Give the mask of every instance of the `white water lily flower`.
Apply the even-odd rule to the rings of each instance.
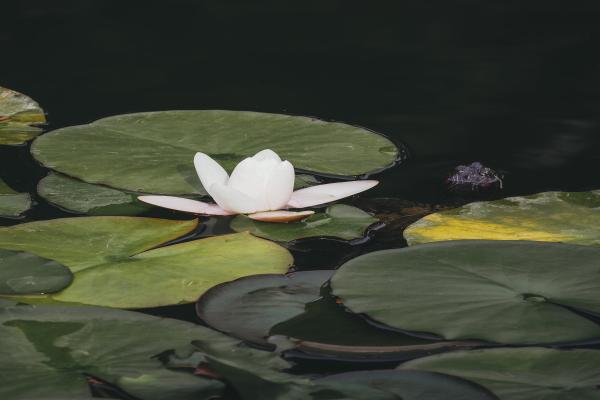
[[[258,220],[276,222],[286,222],[303,219],[315,212],[309,211],[294,212],[281,210],[289,208],[305,208],[327,203],[365,191],[377,185],[379,181],[371,180],[351,181],[320,185],[293,191],[295,176],[294,168],[289,161],[283,161],[273,150],[267,149],[243,160],[234,169],[231,176],[214,160],[208,155],[198,152],[194,158],[194,164],[202,185],[217,204],[211,204],[199,201],[170,196],[138,196],[141,201],[165,208],[198,214],[217,215],[250,214],[249,217]]]

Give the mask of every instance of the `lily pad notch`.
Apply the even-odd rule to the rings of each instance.
[[[74,281],[63,290],[45,298],[45,302],[67,302],[119,308],[142,308],[194,302],[203,292],[220,283],[256,273],[286,273],[293,260],[291,254],[284,248],[272,242],[254,237],[247,233],[222,235],[159,247],[196,229],[198,221],[174,221],[151,218],[129,217],[77,217],[27,223],[0,229],[0,249],[29,252],[39,256],[55,260],[68,267],[75,275]],[[32,302],[28,297],[17,297],[18,301]]]
[[[600,325],[584,315],[600,312],[600,249],[595,247],[552,243],[520,241],[495,241],[476,240],[440,242],[398,249],[380,251],[366,254],[344,264],[331,279],[332,292],[353,312],[361,314],[392,329],[415,334],[430,333],[446,340],[481,340],[494,343],[521,345],[577,343],[600,340]]]

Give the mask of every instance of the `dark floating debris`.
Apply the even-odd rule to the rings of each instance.
[[[455,190],[463,190],[478,191],[476,190],[495,188],[502,189],[503,185],[502,176],[492,169],[483,165],[479,162],[474,162],[468,165],[460,165],[456,167],[452,175],[447,178],[446,181],[450,189]]]

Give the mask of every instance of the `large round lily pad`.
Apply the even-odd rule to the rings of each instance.
[[[600,351],[584,349],[572,350],[561,350],[542,348],[503,348],[453,352],[414,360],[399,366],[403,370],[425,370],[457,376],[478,383],[494,392],[502,400],[600,400]]]
[[[253,220],[243,215],[236,216],[231,223],[231,228],[238,232],[248,231],[254,235],[272,240],[284,242],[310,237],[334,237],[346,240],[360,239],[364,237],[367,228],[380,220],[355,207],[340,204],[328,207],[325,211],[317,213],[302,221],[286,223],[272,223]]]
[[[546,192],[528,196],[514,197],[488,202],[475,202],[456,209],[428,215],[405,229],[404,235],[410,245],[436,241],[470,239],[509,240],[528,240],[572,243],[576,244],[600,246],[600,190],[586,192]]]
[[[233,234],[198,240],[151,249],[184,234],[195,228],[197,221],[173,221],[147,218],[125,217],[80,217],[28,223],[0,229],[0,248],[26,251],[61,262],[75,273],[75,280],[68,288],[51,296],[52,300],[126,308],[151,307],[195,301],[204,291],[217,284],[255,273],[285,273],[293,259],[287,250],[271,242],[256,238],[248,234]]]
[[[88,377],[115,385],[130,395],[143,400],[178,400],[205,399],[222,396],[226,385],[220,381],[192,374],[196,367],[217,371],[236,387],[242,382],[247,386],[253,384],[258,387],[273,380],[283,380],[286,375],[279,371],[290,366],[276,354],[254,350],[234,339],[195,324],[124,311],[82,306],[8,306],[0,309],[0,376],[4,377],[0,389],[0,398],[15,400],[48,399],[91,399]],[[189,357],[189,368],[182,368],[176,361]],[[261,398],[255,393],[244,393],[243,399]]]
[[[437,373],[417,371],[381,370],[373,371],[358,371],[331,375],[314,381],[316,385],[345,394],[344,397],[333,396],[328,398],[333,400],[337,399],[376,400],[445,400],[449,399],[456,400],[493,400],[497,398],[486,389],[469,381],[454,377]]]
[[[394,328],[410,331],[435,333],[446,339],[480,339],[494,342],[518,344],[567,342],[600,338],[600,326],[576,311],[600,312],[600,250],[596,247],[525,241],[449,241],[370,253],[350,261],[340,268],[331,281],[333,293],[341,298],[344,304],[355,313],[363,313],[375,320]]]
[[[27,193],[18,193],[13,190],[0,178],[0,217],[8,217],[13,218],[20,217],[23,213],[31,208],[32,203],[31,196]]]
[[[65,288],[71,283],[73,276],[69,269],[57,262],[25,252],[18,252],[6,250],[0,250],[0,295],[35,294],[53,293]]]
[[[150,210],[149,206],[137,200],[136,194],[130,193],[104,186],[91,184],[60,174],[55,173],[51,173],[38,183],[38,194],[49,202],[67,211],[86,214],[99,215],[134,215]]]
[[[422,339],[392,331],[379,329],[353,314],[346,312],[327,296],[321,297],[321,288],[332,274],[331,270],[298,272],[286,275],[255,275],[242,278],[213,287],[200,297],[196,307],[199,317],[210,326],[221,331],[265,347],[271,347],[275,336],[292,337],[291,342],[296,351],[287,355],[296,358],[318,358],[357,361],[385,362],[403,360],[458,348],[474,347],[478,344],[467,342],[442,342]]]
[[[309,271],[284,275],[256,275],[242,278],[214,287],[206,292],[199,300],[196,306],[199,317],[212,327],[221,331],[243,339],[263,344],[267,343],[266,339],[272,326],[303,313],[306,303],[319,298],[320,288],[330,277],[334,271]]]
[[[46,121],[44,112],[34,100],[20,93],[6,88],[0,87],[0,145],[20,145],[35,137],[41,133],[41,129],[34,125],[41,124]]]
[[[326,122],[311,118],[251,112],[205,110],[201,111],[167,111],[122,115],[105,118],[90,124],[59,129],[42,136],[32,144],[32,154],[47,167],[85,181],[133,191],[161,194],[205,194],[198,179],[192,162],[195,152],[201,151],[216,159],[230,172],[240,160],[268,147],[298,168],[320,174],[351,176],[374,173],[393,165],[399,156],[399,149],[387,138],[364,129],[339,123]]]

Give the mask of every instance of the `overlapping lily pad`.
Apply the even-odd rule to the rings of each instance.
[[[35,101],[28,97],[15,91],[6,88],[0,87],[0,145],[20,145],[35,137],[41,133],[41,129],[34,125],[45,123],[46,119],[43,111]]]
[[[600,399],[600,351],[584,349],[570,350],[559,350],[543,348],[503,348],[501,349],[491,349],[453,352],[414,360],[399,366],[403,370],[419,370],[432,371],[464,378],[477,383],[491,390],[502,400],[589,400]]]
[[[255,221],[243,215],[236,216],[231,223],[231,228],[238,232],[248,231],[254,235],[268,239],[283,242],[309,237],[333,237],[348,240],[363,238],[368,227],[380,220],[355,207],[341,204],[337,204],[327,208],[324,212],[317,213],[302,221],[276,224],[267,222]]]
[[[306,174],[298,174],[295,176],[294,189],[295,190],[296,190],[304,188],[321,184],[321,181],[314,176]]]
[[[283,275],[257,275],[246,277],[214,287],[205,293],[199,300],[196,307],[198,315],[209,325],[223,332],[257,343],[265,344],[271,327],[281,322],[303,313],[306,303],[318,299],[321,285],[329,279],[334,271],[309,271]]]
[[[138,201],[136,194],[123,191],[104,186],[91,184],[56,173],[51,173],[38,183],[38,194],[49,202],[66,211],[85,214],[98,215],[134,215],[150,210],[149,206]]]
[[[364,129],[339,123],[325,122],[311,118],[251,112],[205,110],[201,111],[168,111],[120,115],[102,119],[90,124],[59,129],[38,138],[32,146],[32,154],[47,167],[91,183],[97,183],[130,191],[160,194],[205,194],[196,175],[192,161],[194,153],[200,151],[208,154],[230,171],[242,159],[266,148],[276,151],[282,158],[290,160],[296,168],[319,174],[350,176],[370,174],[392,166],[399,157],[399,149],[387,138]]]
[[[8,306],[0,309],[0,376],[4,377],[0,389],[0,398],[13,400],[48,399],[91,399],[88,377],[103,381],[116,386],[135,398],[146,400],[171,400],[205,399],[222,396],[226,385],[218,380],[207,378],[192,374],[197,366],[219,372],[233,385],[248,388],[252,382],[257,388],[275,380],[284,381],[287,375],[279,371],[290,366],[276,354],[251,349],[237,340],[200,326],[180,321],[153,317],[139,313],[83,306]],[[176,361],[189,356],[189,368],[182,368]],[[243,399],[262,398],[258,393],[244,392]]]
[[[31,208],[32,203],[31,196],[27,193],[18,193],[13,190],[0,178],[0,217],[8,217],[13,218],[20,217],[25,212]]]
[[[69,269],[57,262],[25,252],[18,252],[6,250],[0,250],[0,295],[36,294],[53,293],[65,288],[71,283],[73,276]]]
[[[437,373],[419,371],[377,370],[375,371],[360,371],[331,375],[315,381],[316,385],[336,391],[345,395],[344,397],[333,396],[329,399],[384,400],[445,400],[449,399],[456,400],[493,400],[497,398],[486,389],[469,381],[454,377]]]
[[[525,241],[449,241],[370,253],[352,260],[341,267],[331,280],[333,293],[341,298],[344,304],[355,313],[363,313],[375,320],[400,330],[434,333],[446,339],[479,339],[495,342],[516,344],[549,343],[595,340],[600,338],[600,326],[585,316],[584,312],[600,312],[600,251],[597,247]]]
[[[200,298],[196,306],[199,317],[210,326],[226,333],[265,347],[273,347],[273,339],[283,337],[291,337],[290,346],[296,349],[287,356],[294,358],[317,358],[364,362],[384,362],[404,360],[453,349],[477,347],[480,343],[464,342],[441,342],[416,338],[394,331],[378,329],[357,316],[346,312],[329,297],[321,297],[322,286],[334,271],[323,270],[300,272],[284,275],[256,275],[242,278],[213,287]]]
[[[447,351],[483,347],[485,343],[478,341],[443,341],[419,337],[388,329],[383,329],[367,322],[361,316],[348,312],[325,292],[323,297],[306,304],[304,312],[277,324],[270,329],[270,340],[283,336],[290,338],[295,350],[287,352],[287,356],[292,359],[309,359],[338,360],[348,362],[361,362],[384,363],[404,361],[415,358]],[[278,291],[272,290],[273,296],[277,296]]]
[[[0,229],[0,248],[26,251],[61,262],[75,273],[75,281],[64,290],[51,296],[51,300],[126,308],[151,307],[195,301],[204,291],[217,284],[255,273],[284,273],[293,260],[288,251],[271,242],[256,238],[248,234],[233,234],[198,240],[153,249],[194,229],[198,221],[174,221],[146,218],[124,217],[80,217],[28,223]]]
[[[404,235],[410,245],[436,241],[470,239],[511,240],[529,240],[572,243],[586,245],[600,246],[600,190],[586,192],[545,192],[529,196],[514,197],[488,202],[475,202],[456,209],[432,214],[425,217],[405,229]]]

